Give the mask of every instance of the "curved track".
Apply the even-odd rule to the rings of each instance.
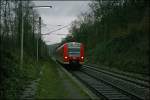
[[[126,100],[148,100],[149,98],[149,87],[148,87],[141,85],[139,84],[141,83],[136,84],[136,82],[133,82],[124,78],[117,76],[119,75],[114,75],[109,73],[100,71],[100,69],[97,69],[89,66],[83,65],[85,66],[82,66],[81,70],[76,71],[72,71],[71,73],[76,76],[76,77],[90,88],[93,92],[99,96],[101,96],[106,99],[113,100],[117,100],[115,99],[121,100],[119,99]]]

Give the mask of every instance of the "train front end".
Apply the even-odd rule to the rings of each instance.
[[[64,48],[64,62],[66,62],[72,65],[82,65],[84,62],[84,48],[82,43],[72,42],[71,42],[67,43],[67,44]]]

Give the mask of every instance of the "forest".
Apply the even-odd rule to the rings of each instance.
[[[40,31],[41,24],[40,26],[39,20],[40,16],[34,7],[34,4],[28,0],[24,1],[14,0],[0,0],[0,51],[1,55],[0,60],[0,72],[1,70],[0,77],[0,81],[1,79],[0,86],[0,98],[3,99],[18,99],[21,94],[24,88],[30,81],[35,79],[38,77],[41,67],[42,61],[47,59],[48,57],[48,50],[45,43],[43,41],[40,36]],[[37,59],[37,47],[38,49],[38,62]],[[23,46],[23,52],[20,51]],[[21,53],[23,53],[22,57],[21,58]],[[38,42],[38,47],[37,45]]]
[[[81,15],[73,22],[72,23],[72,27],[70,28],[70,32],[73,36],[73,38],[69,36],[65,38],[62,42],[71,41],[72,41],[72,39],[76,41],[81,42],[85,45],[85,53],[86,51],[85,58],[86,56],[85,62],[87,63],[107,66],[110,69],[118,69],[122,71],[134,73],[136,74],[147,75],[149,74],[149,68],[148,63],[149,55],[148,57],[149,47],[149,41],[148,37],[149,31],[149,1],[147,0],[100,0],[98,1],[93,1],[93,2],[89,4],[90,8],[90,11],[86,13],[81,13]]]
[[[135,74],[139,74],[143,76],[149,76],[149,55],[148,57],[149,49],[149,0],[95,0],[88,4],[90,8],[88,12],[80,14],[76,20],[72,22],[71,28],[69,30],[73,37],[73,38],[69,36],[63,39],[61,43],[72,41],[83,42],[85,49],[85,64],[96,64],[100,67],[104,66],[110,69],[115,69]],[[0,0],[0,54],[1,52],[0,59],[0,97],[2,99],[16,99],[20,98],[22,92],[27,85],[33,80],[37,79],[39,77],[42,64],[49,59],[49,50],[47,46],[40,36],[43,23],[40,19],[41,18],[39,14],[35,8],[34,10],[34,3],[29,0],[22,1],[16,0]]]

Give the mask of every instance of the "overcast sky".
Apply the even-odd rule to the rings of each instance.
[[[42,34],[44,34],[50,32],[54,30],[62,27],[69,24],[77,18],[77,16],[81,14],[81,12],[85,12],[89,11],[89,8],[88,3],[90,3],[90,1],[34,1],[35,5],[38,6],[47,6],[51,5],[53,7],[51,8],[36,8],[38,11],[42,19],[44,24],[46,24],[46,27],[42,27]],[[52,44],[60,42],[62,38],[63,38],[68,34],[70,33],[68,32],[69,26],[67,27],[62,29],[49,35],[42,36],[44,41],[48,41],[45,43],[49,44]],[[58,34],[63,34],[61,35],[56,35]],[[57,25],[61,25],[62,26],[57,26]],[[66,35],[64,35],[65,33]]]

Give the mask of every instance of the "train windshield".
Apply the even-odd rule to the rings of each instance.
[[[80,47],[76,48],[70,47],[72,48],[68,48],[69,50],[69,55],[72,56],[80,56]]]

